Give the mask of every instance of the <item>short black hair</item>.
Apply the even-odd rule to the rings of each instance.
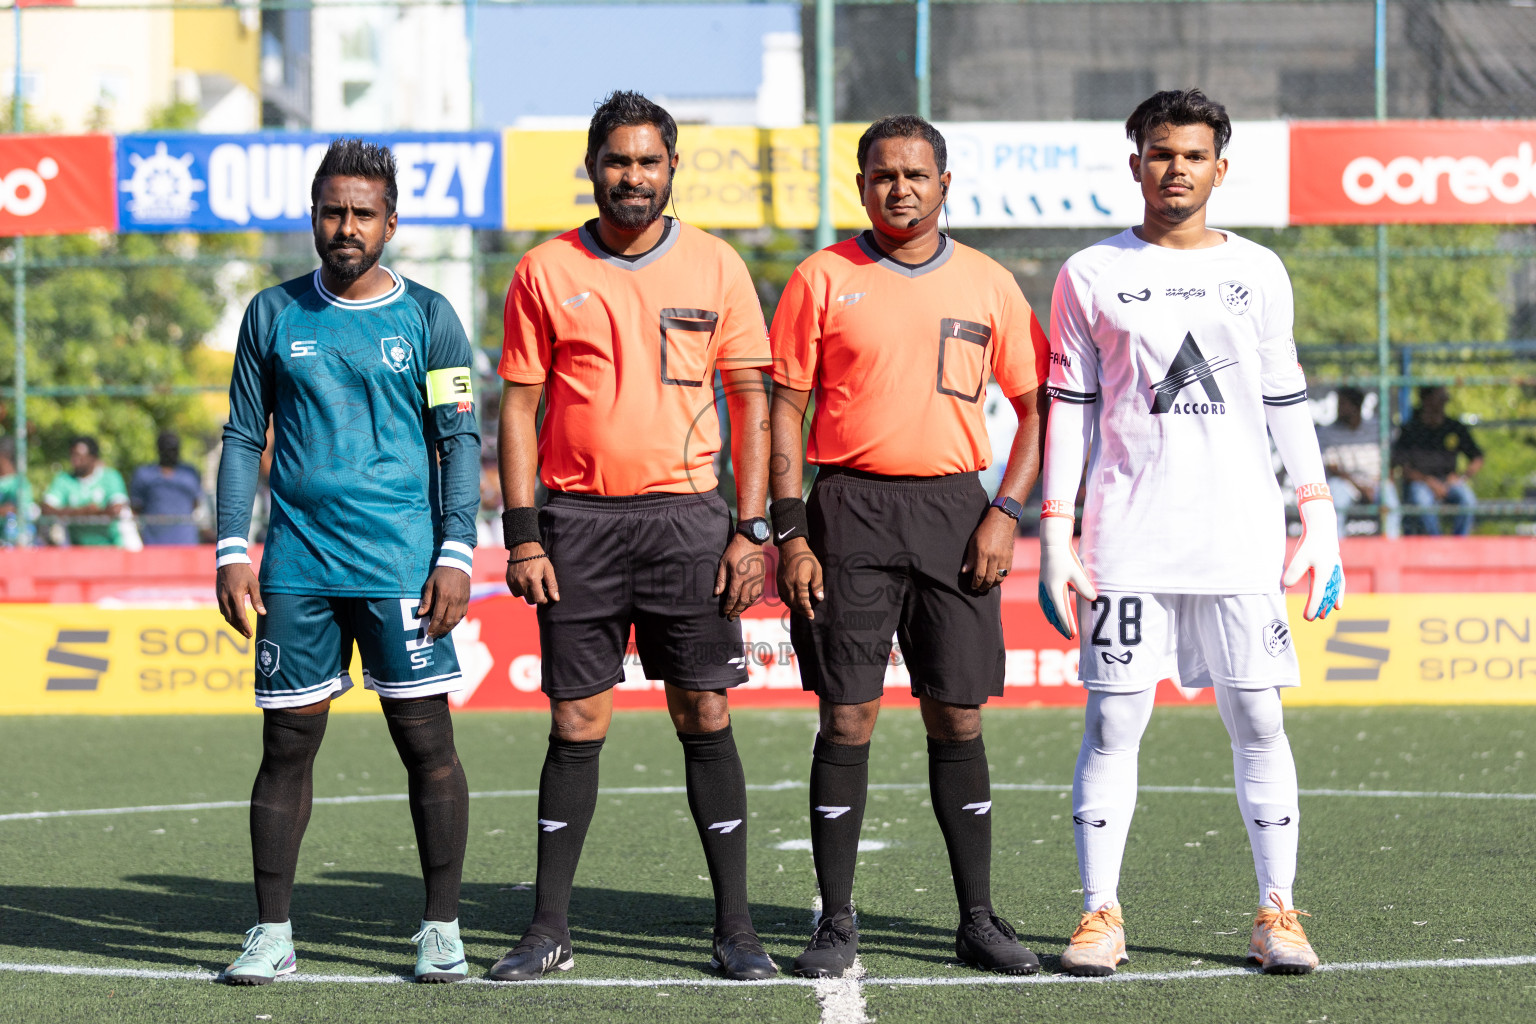
[[[358,138],[340,138],[332,141],[315,173],[311,191],[312,205],[317,205],[323,180],[332,176],[356,177],[383,183],[386,209],[386,216],[396,211],[398,192],[396,181],[396,164],[392,153],[388,147],[367,142]]]
[[[598,151],[614,130],[621,127],[647,125],[654,127],[661,136],[670,158],[676,154],[677,125],[672,116],[663,108],[640,93],[624,90],[617,90],[612,92],[598,104],[589,123],[586,160],[594,160]]]
[[[77,445],[84,445],[93,458],[100,458],[100,449],[98,440],[94,436],[88,435],[77,435],[70,440],[69,447],[71,450]]]
[[[1164,126],[1208,125],[1214,133],[1217,157],[1225,150],[1231,138],[1232,126],[1225,107],[1207,96],[1198,88],[1183,90],[1165,90],[1156,93],[1141,103],[1126,121],[1126,136],[1135,143],[1138,153],[1142,151],[1149,135],[1157,128]]]
[[[1337,389],[1336,394],[1338,400],[1347,402],[1358,408],[1363,408],[1365,393],[1362,389],[1351,386],[1345,386]]]
[[[944,173],[947,165],[947,150],[944,137],[934,126],[920,116],[911,114],[902,114],[885,117],[875,121],[863,133],[858,143],[857,158],[860,173],[864,171],[869,150],[876,141],[889,138],[916,138],[925,140],[930,144],[935,158],[938,173]]]

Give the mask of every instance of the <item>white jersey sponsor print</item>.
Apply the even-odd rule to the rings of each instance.
[[[1282,499],[1272,468],[1264,407],[1305,401],[1306,383],[1294,347],[1292,290],[1286,270],[1274,252],[1229,232],[1225,243],[1205,249],[1178,250],[1147,244],[1129,229],[1072,256],[1059,273],[1052,304],[1050,390],[1054,400],[1088,405],[1094,431],[1088,467],[1080,554],[1091,579],[1100,590],[1209,594],[1278,592],[1285,545]]]

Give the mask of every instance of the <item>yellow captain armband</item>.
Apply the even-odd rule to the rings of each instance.
[[[473,403],[472,373],[468,367],[452,367],[427,371],[426,380],[428,407],[435,407],[448,404],[456,404],[465,412]]]

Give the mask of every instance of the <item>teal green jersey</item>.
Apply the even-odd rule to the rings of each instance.
[[[479,494],[479,439],[473,395],[470,346],[459,319],[443,296],[389,272],[395,287],[379,298],[351,302],[329,293],[317,272],[259,292],[246,311],[237,347],[218,488],[218,564],[249,560],[245,554],[260,460],[270,420],[274,440],[270,476],[272,516],[261,561],[260,585],[273,593],[405,598],[419,593],[435,562],[470,571]]]

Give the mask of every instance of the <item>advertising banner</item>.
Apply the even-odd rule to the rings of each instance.
[[[815,227],[818,218],[819,154],[816,127],[769,129],[746,127],[680,125],[677,146],[679,165],[673,188],[677,214],[686,222],[703,228],[754,228],[768,225],[807,229]],[[578,226],[596,215],[593,187],[585,168],[586,132],[578,131],[506,130],[503,139],[506,174],[505,227],[509,230],[564,230]],[[864,125],[835,124],[833,200],[835,224],[846,229],[866,223],[855,185],[857,141]]]
[[[0,604],[0,642],[10,654],[10,670],[0,678],[4,714],[110,714],[229,713],[252,711],[255,676],[252,643],[227,626],[213,608],[150,608],[67,605]],[[1532,634],[1536,598],[1529,594],[1366,594],[1350,596],[1346,609],[1314,624],[1301,620],[1301,598],[1290,600],[1291,636],[1300,656],[1304,685],[1284,692],[1287,705],[1536,704],[1536,648]],[[453,636],[466,687],[449,698],[455,708],[469,710],[545,710],[536,619],[530,606],[503,593],[475,599]],[[1047,626],[1033,602],[1004,601],[1006,648],[1005,695],[988,706],[1077,706],[1085,700],[1077,674],[1078,650]],[[731,693],[733,707],[815,707],[815,697],[802,691],[782,607],[757,606],[743,618],[749,681]],[[630,656],[615,695],[618,708],[665,708],[662,682],[647,679],[636,657]],[[886,673],[886,702],[913,705],[899,649],[893,651]],[[1211,690],[1186,690],[1165,679],[1156,695],[1159,703],[1213,703]],[[376,711],[378,699],[359,684],[335,703],[338,711]],[[354,658],[352,677],[361,680],[360,666]]]
[[[1536,223],[1536,121],[1299,122],[1291,128],[1291,222],[1297,224],[1447,223]]]
[[[117,196],[123,232],[200,231],[306,231],[310,229],[311,188],[315,171],[334,136],[310,133],[268,133],[237,135],[162,134],[123,135],[117,139]],[[490,228],[500,227],[502,175],[499,136],[493,132],[385,133],[367,135],[367,140],[390,147],[397,162],[398,212],[402,223]]]
[[[1121,124],[1098,122],[971,122],[938,124],[945,137],[953,179],[948,206],[949,223],[957,227],[1102,227],[1110,231],[1140,221],[1143,201],[1127,165],[1132,150]],[[678,212],[685,221],[705,228],[813,228],[818,217],[819,157],[816,127],[761,129],[749,127],[681,126],[678,138],[679,169],[673,186]],[[510,129],[504,135],[507,175],[506,228],[524,230],[557,230],[578,225],[596,214],[591,185],[583,163],[587,136],[582,131],[529,131]],[[1287,220],[1289,128],[1284,121],[1235,124],[1229,175],[1210,201],[1212,223],[1235,226],[1283,226]],[[845,123],[833,126],[833,220],[839,230],[867,226],[856,184],[858,140],[866,125]]]
[[[952,181],[947,214],[955,227],[1029,227],[1117,229],[1142,222],[1143,198],[1128,166],[1134,148],[1120,122],[971,122],[937,124],[945,138]],[[1290,129],[1285,122],[1236,122],[1228,151],[1229,170],[1224,183],[1213,191],[1207,212],[1213,225],[1237,227],[1276,227],[1286,225],[1291,167],[1287,157]]]
[[[0,135],[0,236],[73,234],[99,230],[111,231],[117,228],[117,211],[113,196],[113,160],[112,137],[104,135],[64,136],[34,135]]]

